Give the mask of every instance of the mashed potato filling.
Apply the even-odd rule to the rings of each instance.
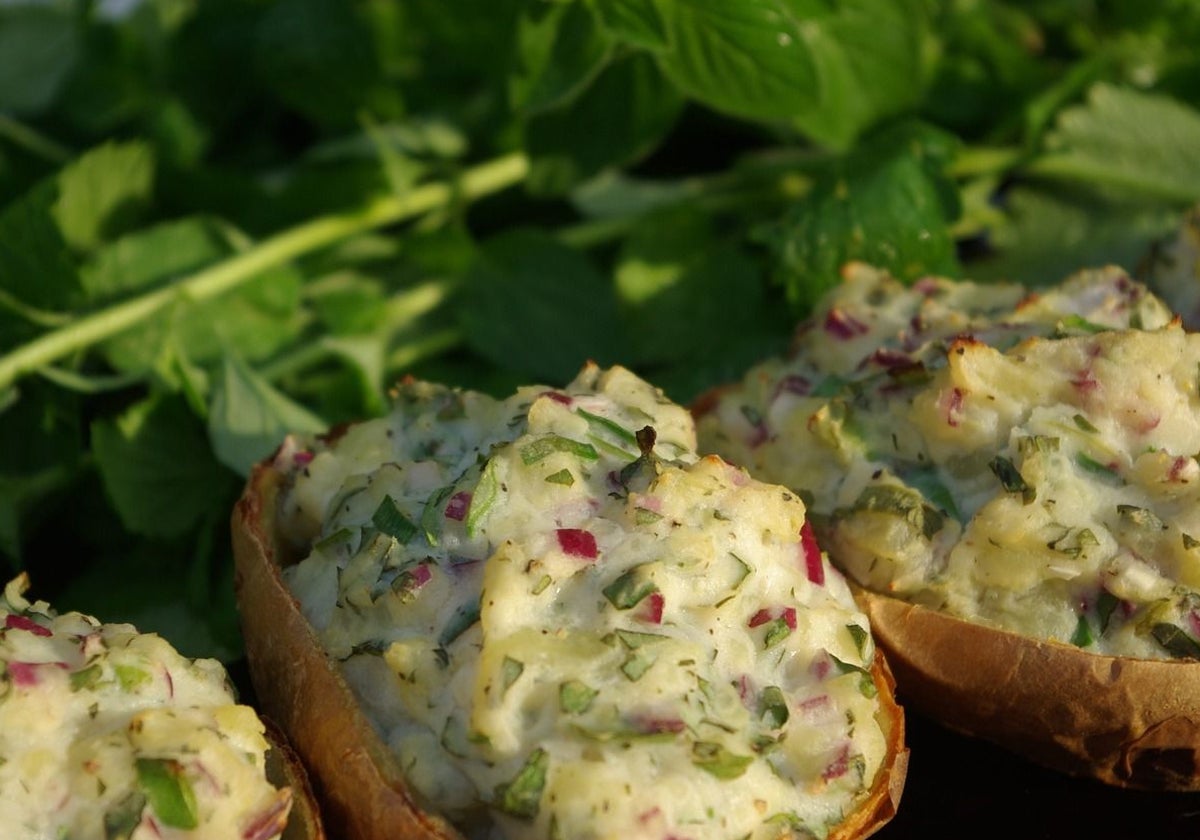
[[[1057,288],[1038,291],[927,279],[907,288],[883,274],[858,265],[800,329],[793,357],[765,362],[724,395],[700,423],[701,443],[765,479],[786,484],[811,499],[810,512],[830,553],[857,581],[874,590],[950,612],[963,618],[1105,654],[1157,658],[1200,656],[1200,397],[1200,336],[1184,332],[1163,304],[1117,269],[1079,274]]]
[[[690,415],[627,370],[587,367],[566,389],[524,388],[506,400],[420,383],[400,386],[390,415],[352,427],[334,441],[291,439],[276,458],[289,477],[278,506],[287,534],[311,547],[308,557],[284,572],[304,610],[418,793],[465,828],[515,837],[596,838],[761,838],[823,836],[862,800],[884,761],[887,738],[870,669],[875,653],[864,616],[806,528],[804,503],[786,488],[759,483],[716,457],[698,458]]]
[[[57,614],[44,602],[28,602],[23,596],[24,576],[7,585],[0,608],[0,822],[5,837],[20,840],[269,840],[280,836],[291,805],[290,790],[276,790],[265,778],[266,743],[261,722],[251,708],[236,704],[223,667],[214,660],[185,659],[158,635],[141,634],[127,624],[105,624],[80,613]]]

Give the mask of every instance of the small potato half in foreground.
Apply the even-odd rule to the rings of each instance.
[[[697,459],[689,446],[690,419],[626,371],[589,369],[563,391],[522,390],[509,402],[417,385],[400,395],[401,412],[383,425],[353,427],[334,439],[290,443],[255,470],[233,517],[237,591],[252,677],[263,709],[283,726],[311,773],[327,826],[348,840],[457,837],[497,831],[508,837],[730,837],[865,838],[895,814],[907,767],[903,720],[886,662],[874,647],[844,582],[802,530],[803,506],[792,493],[758,484],[717,458]],[[319,533],[283,527],[312,495],[302,481],[335,467],[355,487],[347,497],[342,478],[327,484],[338,503],[315,505],[334,514]],[[386,717],[395,704],[381,691],[396,679],[386,668],[402,668],[398,692],[420,691],[422,681],[446,680],[445,687],[417,698],[434,723]],[[318,562],[331,546],[340,552],[339,593],[325,613],[293,594],[293,584],[321,593]],[[711,552],[695,521],[715,522],[721,539],[740,539],[742,517],[760,547],[742,556]],[[442,475],[400,457],[420,428],[436,437]],[[485,433],[458,430],[480,448],[464,450],[464,473],[437,436],[488,417]],[[332,451],[347,439],[359,452],[384,453],[384,473],[360,472],[356,458]],[[634,450],[622,429],[631,417],[655,418],[666,446],[642,428]],[[477,612],[453,605],[432,610],[421,600],[435,595],[479,604]],[[429,632],[405,636],[404,620],[427,615]],[[428,669],[411,651],[425,643],[431,647]],[[346,530],[361,527],[364,534],[343,551]],[[367,616],[368,641],[357,640],[359,614]],[[677,828],[680,813],[707,819]],[[503,703],[517,698],[521,715],[509,716]],[[352,525],[355,505],[365,511],[362,526]],[[784,774],[800,772],[807,781],[784,783]],[[713,624],[687,624],[693,610]],[[429,491],[408,492],[407,475]],[[403,748],[413,743],[431,745],[418,755]],[[344,587],[351,578],[366,582],[360,591]],[[732,641],[713,647],[714,630]],[[559,629],[538,630],[549,615]],[[657,688],[680,685],[677,697]],[[766,528],[757,517],[775,510]]]

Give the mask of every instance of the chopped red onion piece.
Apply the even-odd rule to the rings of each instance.
[[[556,531],[557,540],[560,548],[566,555],[588,559],[595,559],[598,555],[598,548],[594,535],[589,531],[578,529],[563,528]]]
[[[26,616],[15,614],[8,614],[5,619],[5,629],[18,629],[33,633],[34,635],[42,637],[48,637],[52,636],[52,631],[36,622],[32,619]]]
[[[460,491],[452,496],[448,502],[445,508],[444,514],[447,519],[458,521],[462,521],[465,517],[469,509],[472,498],[472,493],[465,491]]]
[[[800,543],[805,562],[807,576],[810,581],[817,585],[824,585],[825,579],[825,572],[822,555],[810,522],[806,521],[802,527],[800,534],[801,538]]]

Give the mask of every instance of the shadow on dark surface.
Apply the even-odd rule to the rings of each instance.
[[[1089,780],[1072,778],[1032,764],[996,746],[962,736],[906,709],[908,736],[911,758],[906,786],[897,816],[875,836],[884,840],[957,836],[965,838],[1006,837],[1027,840],[1072,838],[1149,837],[1165,839],[1200,837],[1200,794],[1156,793],[1119,789]]]

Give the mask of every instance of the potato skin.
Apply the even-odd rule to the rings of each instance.
[[[877,643],[886,651],[906,703],[952,729],[996,743],[1043,765],[1075,776],[1090,777],[1114,786],[1161,791],[1200,791],[1200,662],[1173,660],[1150,660],[1097,655],[1060,643],[1041,641],[958,619],[936,611],[855,587],[856,596],[869,617]]]
[[[285,786],[291,790],[291,808],[280,840],[326,840],[318,806],[304,766],[288,742],[282,731],[268,718],[264,718],[265,734],[270,746],[266,758],[266,770],[268,779],[277,786]]]
[[[231,522],[235,563],[235,587],[252,681],[263,711],[283,728],[312,777],[324,822],[332,836],[347,840],[462,840],[462,835],[444,818],[425,809],[407,784],[400,766],[357,705],[352,692],[324,651],[281,576],[281,566],[295,561],[275,528],[275,503],[283,480],[270,458],[256,466],[233,513]],[[857,809],[828,835],[828,840],[857,840],[873,834],[895,815],[902,793],[908,765],[903,712],[894,699],[895,680],[882,653],[877,651],[872,670],[888,735],[887,756],[872,787]]]
[[[355,702],[352,693],[321,648],[320,643],[282,579],[280,571],[286,549],[277,541],[274,529],[276,499],[282,476],[266,461],[253,470],[245,492],[237,504],[231,521],[235,562],[235,588],[253,685],[263,712],[280,725],[311,774],[324,821],[333,837],[368,840],[402,837],[417,840],[461,840],[461,836],[445,820],[420,808],[408,787],[398,766]]]

